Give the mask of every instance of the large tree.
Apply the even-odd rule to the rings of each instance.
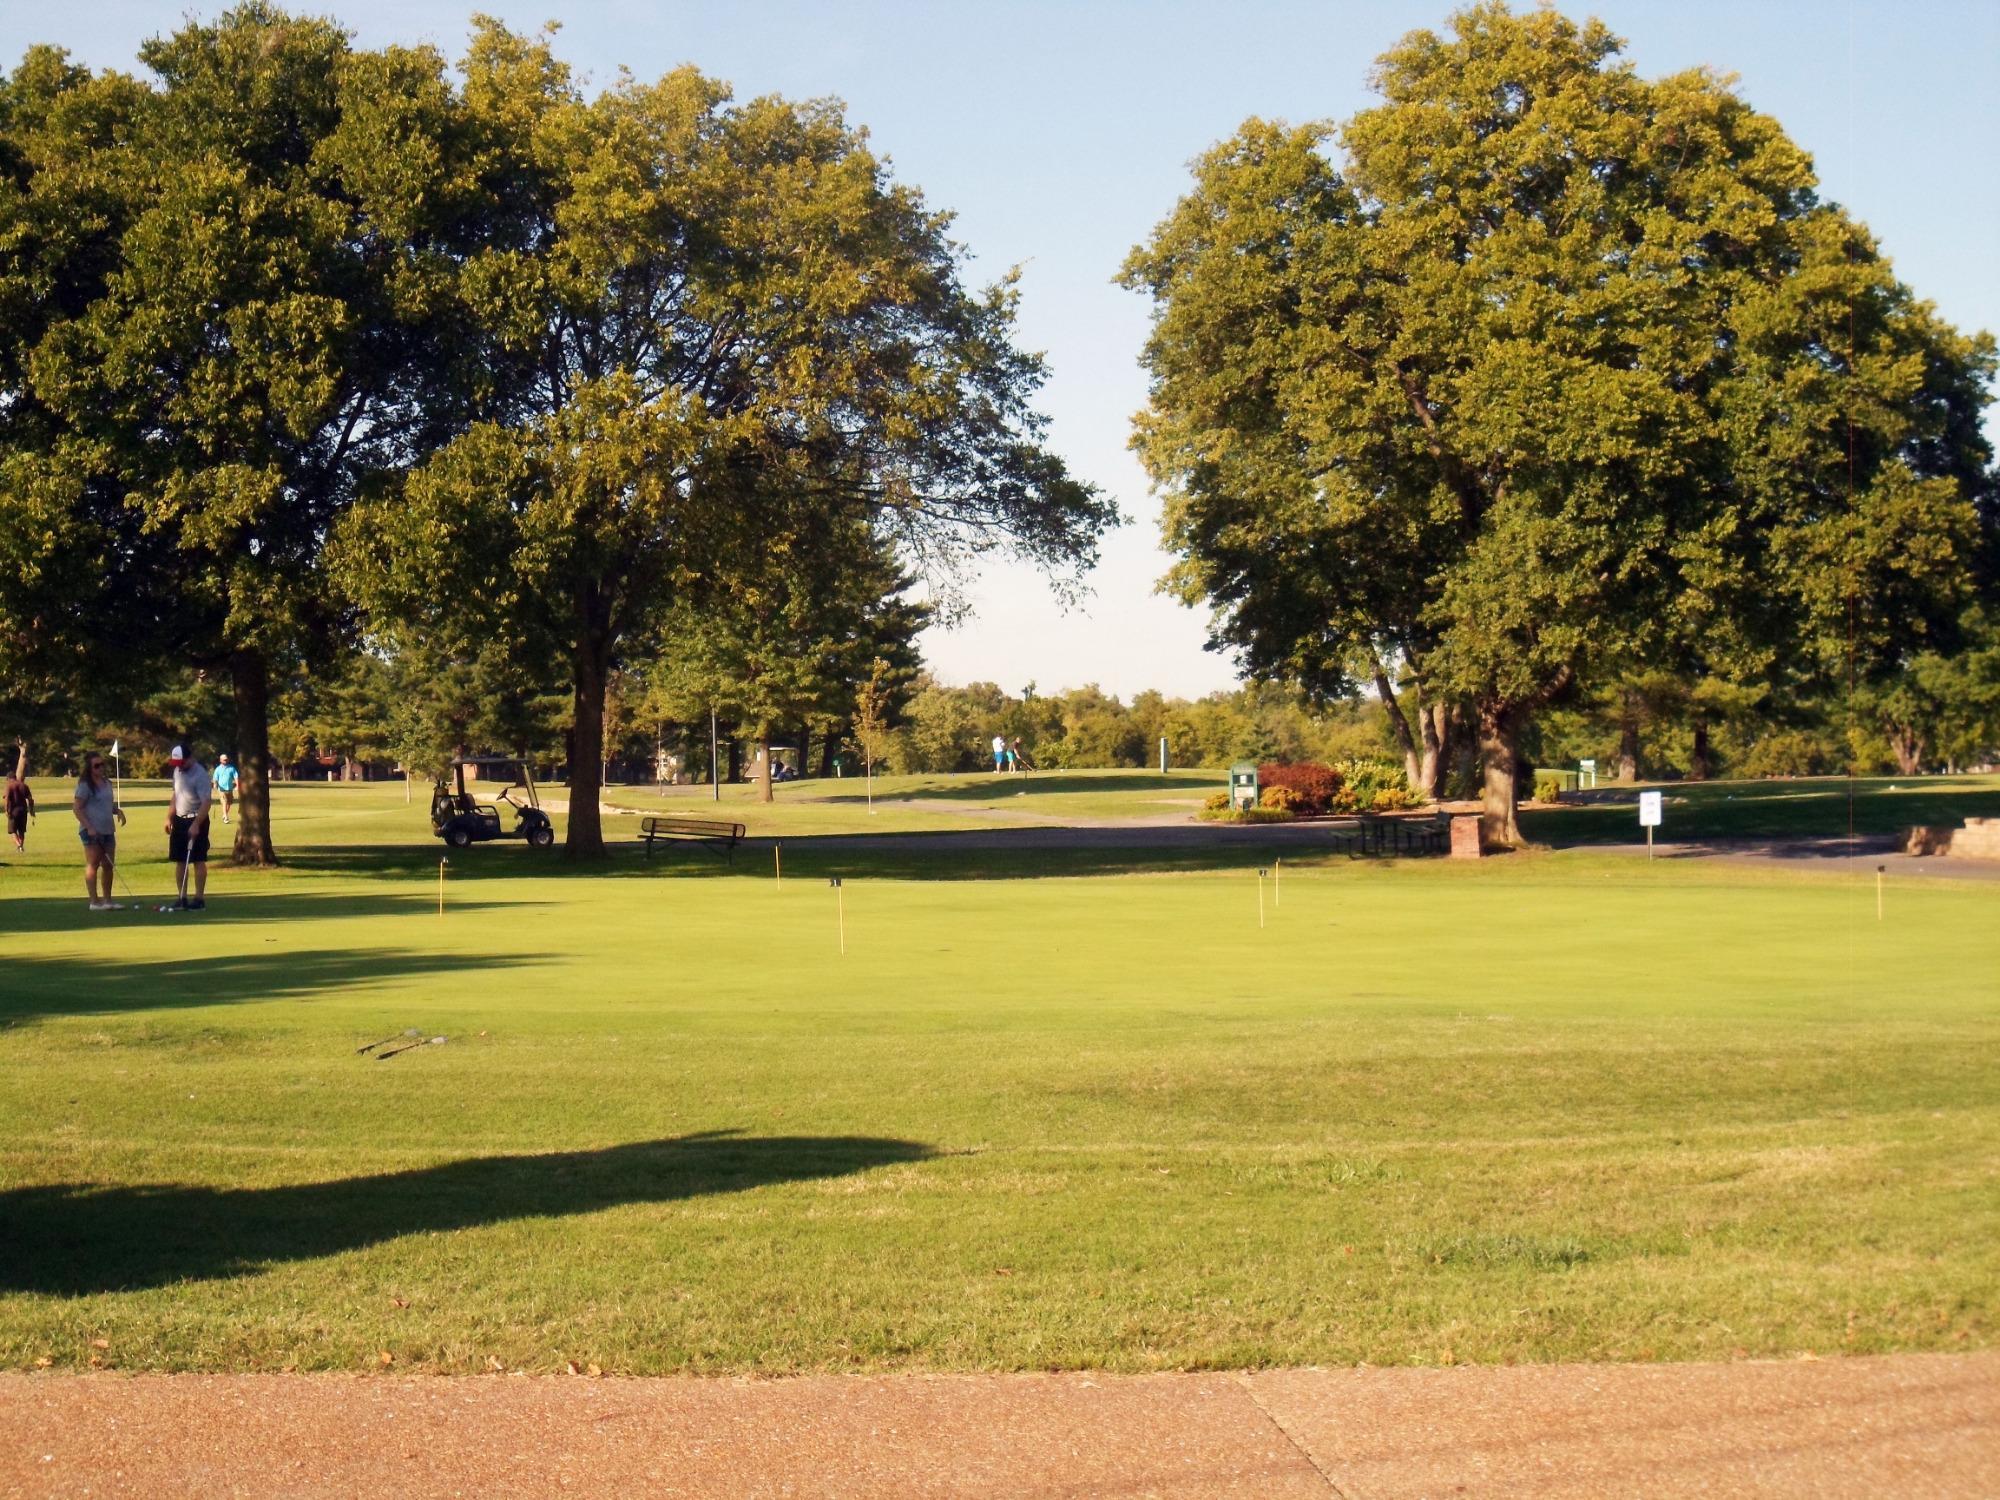
[[[1817,197],[1810,158],[1705,69],[1647,82],[1618,59],[1621,43],[1600,25],[1485,3],[1457,14],[1448,38],[1417,31],[1382,58],[1374,79],[1384,102],[1335,129],[1252,122],[1197,163],[1195,188],[1126,265],[1125,282],[1155,298],[1157,319],[1145,354],[1153,388],[1134,441],[1166,499],[1165,530],[1181,595],[1216,607],[1215,637],[1256,670],[1375,682],[1393,715],[1398,677],[1429,706],[1463,704],[1483,759],[1485,835],[1518,843],[1514,790],[1522,734],[1538,710],[1616,671],[1804,631],[1816,645],[1849,619],[1860,650],[1884,652],[1960,602],[1976,531],[1971,495],[1987,456],[1977,423],[1993,348],[1955,332],[1897,282],[1863,227]]]
[[[676,597],[832,512],[869,517],[914,560],[1005,544],[1053,566],[1086,561],[1112,510],[1040,446],[1040,422],[1028,404],[1041,379],[1040,363],[1012,346],[1012,290],[968,291],[943,217],[896,183],[833,104],[761,99],[735,106],[722,86],[687,68],[650,84],[627,78],[587,99],[547,43],[482,21],[463,67],[462,109],[488,150],[489,246],[466,261],[461,282],[504,383],[483,421],[412,478],[406,495],[361,510],[345,530],[354,588],[377,612],[447,650],[477,635],[495,612],[540,619],[542,635],[567,663],[574,688],[567,852],[579,858],[603,853],[599,790],[606,684],[625,644],[650,639]]]
[[[234,858],[249,865],[274,862],[266,778],[272,677],[337,642],[350,630],[320,568],[334,518],[464,425],[442,377],[461,368],[447,355],[453,247],[436,214],[465,216],[466,199],[453,191],[456,137],[436,118],[435,59],[420,52],[355,53],[341,29],[251,0],[209,25],[190,23],[140,50],[156,85],[139,91],[119,131],[92,131],[93,113],[71,109],[88,168],[51,176],[111,238],[84,298],[34,330],[23,362],[36,407],[49,413],[50,439],[9,473],[8,507],[57,508],[68,548],[102,537],[120,543],[94,556],[102,580],[73,601],[117,605],[112,622],[140,621],[93,660],[190,662],[228,675],[235,698],[234,744],[242,776]],[[118,93],[119,84],[72,82],[72,94]],[[45,80],[55,64],[38,54],[22,74]]]

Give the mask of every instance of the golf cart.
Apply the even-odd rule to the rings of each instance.
[[[551,819],[541,810],[535,785],[527,765],[516,758],[487,756],[455,758],[445,777],[435,782],[431,806],[433,831],[453,847],[464,848],[474,843],[506,838],[524,838],[532,847],[547,848],[556,841]],[[475,779],[507,780],[510,784],[499,789],[492,804],[480,804],[467,788],[467,769],[472,768]],[[504,804],[514,815],[513,827],[505,827],[499,804]],[[515,792],[522,793],[522,801],[514,801]]]

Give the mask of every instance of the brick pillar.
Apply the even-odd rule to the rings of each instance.
[[[1460,816],[1452,818],[1450,828],[1450,858],[1479,858],[1482,852],[1481,845],[1480,818],[1476,816]]]

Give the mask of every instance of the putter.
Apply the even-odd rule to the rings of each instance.
[[[430,1037],[428,1041],[420,1040],[406,1043],[401,1046],[391,1048],[378,1054],[376,1060],[385,1060],[399,1054],[422,1046],[443,1044],[447,1039],[444,1035]]]
[[[414,1027],[356,1049],[357,1055],[362,1055],[406,1038],[420,1036],[421,1032]]]

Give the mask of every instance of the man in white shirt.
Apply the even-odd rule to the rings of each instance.
[[[1003,736],[996,733],[992,741],[992,751],[994,759],[994,771],[998,773],[1004,771],[1006,759],[1006,742]]]
[[[170,839],[170,857],[175,864],[179,908],[200,910],[205,907],[206,865],[210,846],[209,831],[213,787],[211,777],[196,756],[175,745],[169,759],[173,785],[169,814],[165,827]],[[188,896],[188,878],[191,870],[194,878],[194,895]]]

